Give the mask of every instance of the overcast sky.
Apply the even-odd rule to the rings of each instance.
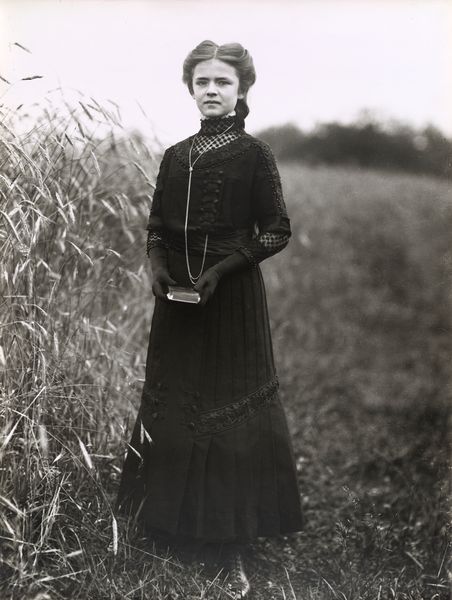
[[[40,101],[60,84],[66,90],[77,89],[101,102],[109,98],[120,104],[124,124],[142,128],[148,134],[153,127],[163,141],[172,143],[196,131],[199,125],[199,112],[181,81],[182,63],[187,53],[204,38],[220,43],[239,41],[252,53],[258,80],[248,96],[251,112],[247,120],[247,130],[251,132],[270,125],[293,122],[306,129],[330,119],[349,123],[364,109],[371,109],[381,119],[395,118],[416,126],[432,123],[452,137],[452,1],[421,0],[317,0],[240,2],[167,0],[0,0],[0,74],[13,85],[0,81],[0,102],[13,107]],[[20,81],[23,76],[44,75],[43,79]],[[150,118],[144,119],[137,103],[141,104]],[[30,55],[13,43],[18,42],[30,50]]]

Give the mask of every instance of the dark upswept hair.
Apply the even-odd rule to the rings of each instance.
[[[247,49],[238,43],[230,43],[219,45],[209,40],[204,40],[191,51],[186,58],[183,64],[183,81],[188,87],[191,94],[193,94],[193,87],[192,83],[194,70],[197,64],[205,60],[216,59],[220,60],[235,68],[239,81],[239,91],[244,95],[244,99],[238,99],[235,109],[237,115],[243,125],[245,119],[249,112],[249,108],[246,100],[248,91],[255,82],[256,78],[256,74],[252,58]]]

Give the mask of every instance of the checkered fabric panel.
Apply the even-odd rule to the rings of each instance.
[[[262,245],[269,250],[278,250],[284,248],[289,238],[288,234],[280,234],[268,232],[263,234],[258,237],[258,242]]]
[[[163,231],[155,230],[148,230],[147,242],[146,247],[146,252],[148,256],[151,249],[155,247],[169,247]]]
[[[197,135],[193,147],[193,152],[198,154],[207,150],[219,148],[231,142],[236,139],[240,136],[240,132],[234,129],[225,133],[212,136]]]

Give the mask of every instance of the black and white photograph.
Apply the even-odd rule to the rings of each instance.
[[[0,0],[0,599],[5,600],[446,600],[451,597],[452,335],[452,2],[439,0]]]

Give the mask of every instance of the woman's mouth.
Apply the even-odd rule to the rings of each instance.
[[[206,101],[205,104],[220,104],[219,102],[215,101]]]

